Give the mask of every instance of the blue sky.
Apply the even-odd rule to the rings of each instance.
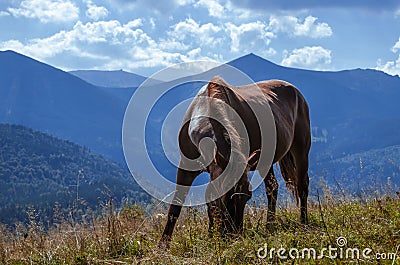
[[[375,68],[394,75],[400,73],[400,1],[347,0],[329,1],[310,0],[306,1],[271,0],[272,1],[242,0],[173,0],[169,1],[151,0],[0,0],[0,50],[11,49],[65,70],[88,69],[114,70],[120,69],[145,75],[150,75],[156,71],[174,63],[203,59],[225,62],[252,52],[280,65],[317,70],[337,70],[357,68]]]

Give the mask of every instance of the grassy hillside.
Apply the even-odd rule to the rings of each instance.
[[[0,222],[11,224],[17,221],[24,221],[28,219],[27,211],[32,208],[43,218],[51,218],[56,203],[62,209],[69,209],[75,204],[86,204],[94,210],[100,201],[110,197],[117,201],[124,199],[135,201],[141,201],[149,198],[134,181],[129,172],[121,166],[102,157],[94,154],[87,149],[67,141],[58,139],[41,132],[34,131],[25,127],[5,124],[0,124]]]
[[[91,220],[72,222],[67,219],[58,219],[53,227],[45,232],[40,224],[33,218],[28,226],[19,226],[12,231],[3,227],[0,231],[0,264],[7,264],[351,264],[400,264],[400,194],[381,196],[376,195],[374,199],[356,198],[347,198],[327,193],[311,201],[309,214],[310,223],[307,227],[298,223],[298,211],[289,205],[279,208],[277,222],[270,230],[265,228],[266,208],[253,205],[247,207],[245,218],[245,231],[243,236],[223,240],[217,236],[208,237],[206,213],[203,208],[185,208],[178,222],[170,250],[165,251],[158,248],[157,244],[166,220],[166,205],[155,204],[146,210],[138,206],[125,206],[121,211],[115,211],[111,205],[105,206],[103,214]],[[305,248],[304,258],[301,256]],[[315,257],[311,249],[316,251]],[[327,252],[330,247],[331,253]]]

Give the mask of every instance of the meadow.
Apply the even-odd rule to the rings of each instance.
[[[281,203],[277,213],[277,222],[266,228],[266,207],[262,204],[249,203],[246,207],[244,230],[243,235],[221,238],[215,233],[209,236],[207,215],[204,207],[192,207],[184,208],[177,224],[170,250],[164,250],[156,247],[166,221],[167,204],[157,202],[144,206],[127,204],[117,210],[110,202],[103,205],[100,213],[87,213],[73,209],[67,214],[59,213],[56,206],[51,226],[37,221],[33,210],[29,213],[30,221],[26,224],[19,223],[12,227],[0,226],[0,264],[7,264],[236,264],[400,264],[400,193],[395,191],[384,194],[378,193],[354,197],[326,190],[309,199],[309,225],[305,226],[298,222],[298,210],[290,200]]]

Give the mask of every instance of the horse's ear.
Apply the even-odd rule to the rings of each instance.
[[[253,151],[250,155],[247,162],[248,166],[247,164],[248,169],[250,169],[254,167],[258,163],[260,155],[261,150],[260,149],[256,149],[258,150]]]
[[[215,77],[211,79],[207,86],[208,96],[214,98],[224,92],[221,91],[223,87],[227,87],[229,85],[221,78],[219,77]]]

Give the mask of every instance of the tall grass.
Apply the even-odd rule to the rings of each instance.
[[[17,224],[13,227],[0,226],[0,264],[7,264],[351,264],[400,264],[400,249],[397,250],[397,257],[384,260],[375,258],[377,253],[395,253],[400,243],[400,195],[395,193],[390,195],[378,195],[354,198],[345,197],[325,190],[310,200],[309,213],[309,225],[305,226],[299,223],[299,212],[294,205],[287,203],[280,206],[277,213],[277,222],[269,227],[265,226],[267,209],[264,205],[249,204],[246,210],[243,235],[222,240],[215,232],[210,238],[208,234],[208,222],[204,207],[184,208],[176,226],[170,250],[161,250],[157,246],[166,218],[167,206],[156,202],[145,209],[138,205],[126,205],[117,211],[111,202],[105,204],[101,214],[83,217],[78,220],[70,215],[54,214],[54,224],[44,230],[45,225],[36,220],[34,210],[29,213],[30,220],[27,225]],[[295,249],[313,248],[318,251],[329,246],[338,248],[336,239],[343,236],[348,241],[344,248],[371,249],[373,258],[341,258],[331,259],[327,257],[318,259],[308,258],[280,258],[276,251],[269,257],[262,258],[257,255],[258,250],[266,245],[270,249]]]

